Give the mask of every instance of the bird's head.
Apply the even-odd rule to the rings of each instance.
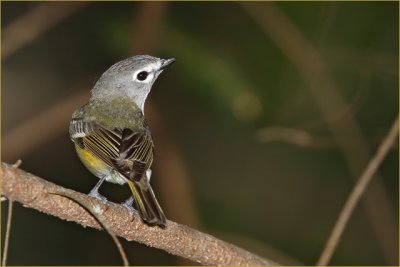
[[[143,110],[145,101],[150,91],[153,84],[164,69],[175,61],[175,58],[166,59],[162,59],[146,55],[137,55],[121,61],[113,65],[105,72],[102,75],[92,90],[92,98],[101,98],[110,99],[114,97],[126,97],[133,101]]]

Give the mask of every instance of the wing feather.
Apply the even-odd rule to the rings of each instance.
[[[72,140],[79,145],[86,148],[111,167],[115,169],[128,178],[132,180],[137,180],[142,178],[145,171],[150,168],[153,160],[153,156],[154,148],[152,139],[148,131],[135,131],[131,129],[108,129],[94,122],[85,122],[81,120],[73,120],[70,125],[70,135]]]

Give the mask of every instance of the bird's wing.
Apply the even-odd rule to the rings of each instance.
[[[145,171],[150,168],[153,160],[153,142],[149,131],[136,131],[127,128],[123,129],[108,129],[94,122],[87,122],[80,120],[73,120],[70,125],[70,135],[72,140],[79,146],[88,150],[111,167],[115,169],[127,178],[131,180],[137,181],[141,179]]]
[[[104,162],[127,178],[141,218],[150,225],[158,225],[165,228],[166,222],[166,218],[159,204],[149,183],[148,179],[144,179],[146,170],[150,168],[153,158],[153,143],[150,133],[147,128],[142,131],[134,131],[131,129],[115,129],[111,130],[93,122],[85,122],[81,120],[73,120],[70,125],[70,134],[73,141],[79,146],[87,149]]]

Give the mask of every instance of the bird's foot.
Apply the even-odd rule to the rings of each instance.
[[[97,199],[103,202],[103,204],[108,204],[108,202],[107,198],[103,196],[96,190],[92,190],[88,195]]]
[[[132,206],[134,202],[134,198],[132,196],[130,197],[125,201],[121,203],[121,204],[129,210],[132,214],[136,214],[138,213],[136,209]]]

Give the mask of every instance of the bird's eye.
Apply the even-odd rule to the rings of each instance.
[[[137,78],[139,81],[143,81],[147,79],[145,78],[147,78],[149,73],[145,71],[142,71],[137,74]]]

